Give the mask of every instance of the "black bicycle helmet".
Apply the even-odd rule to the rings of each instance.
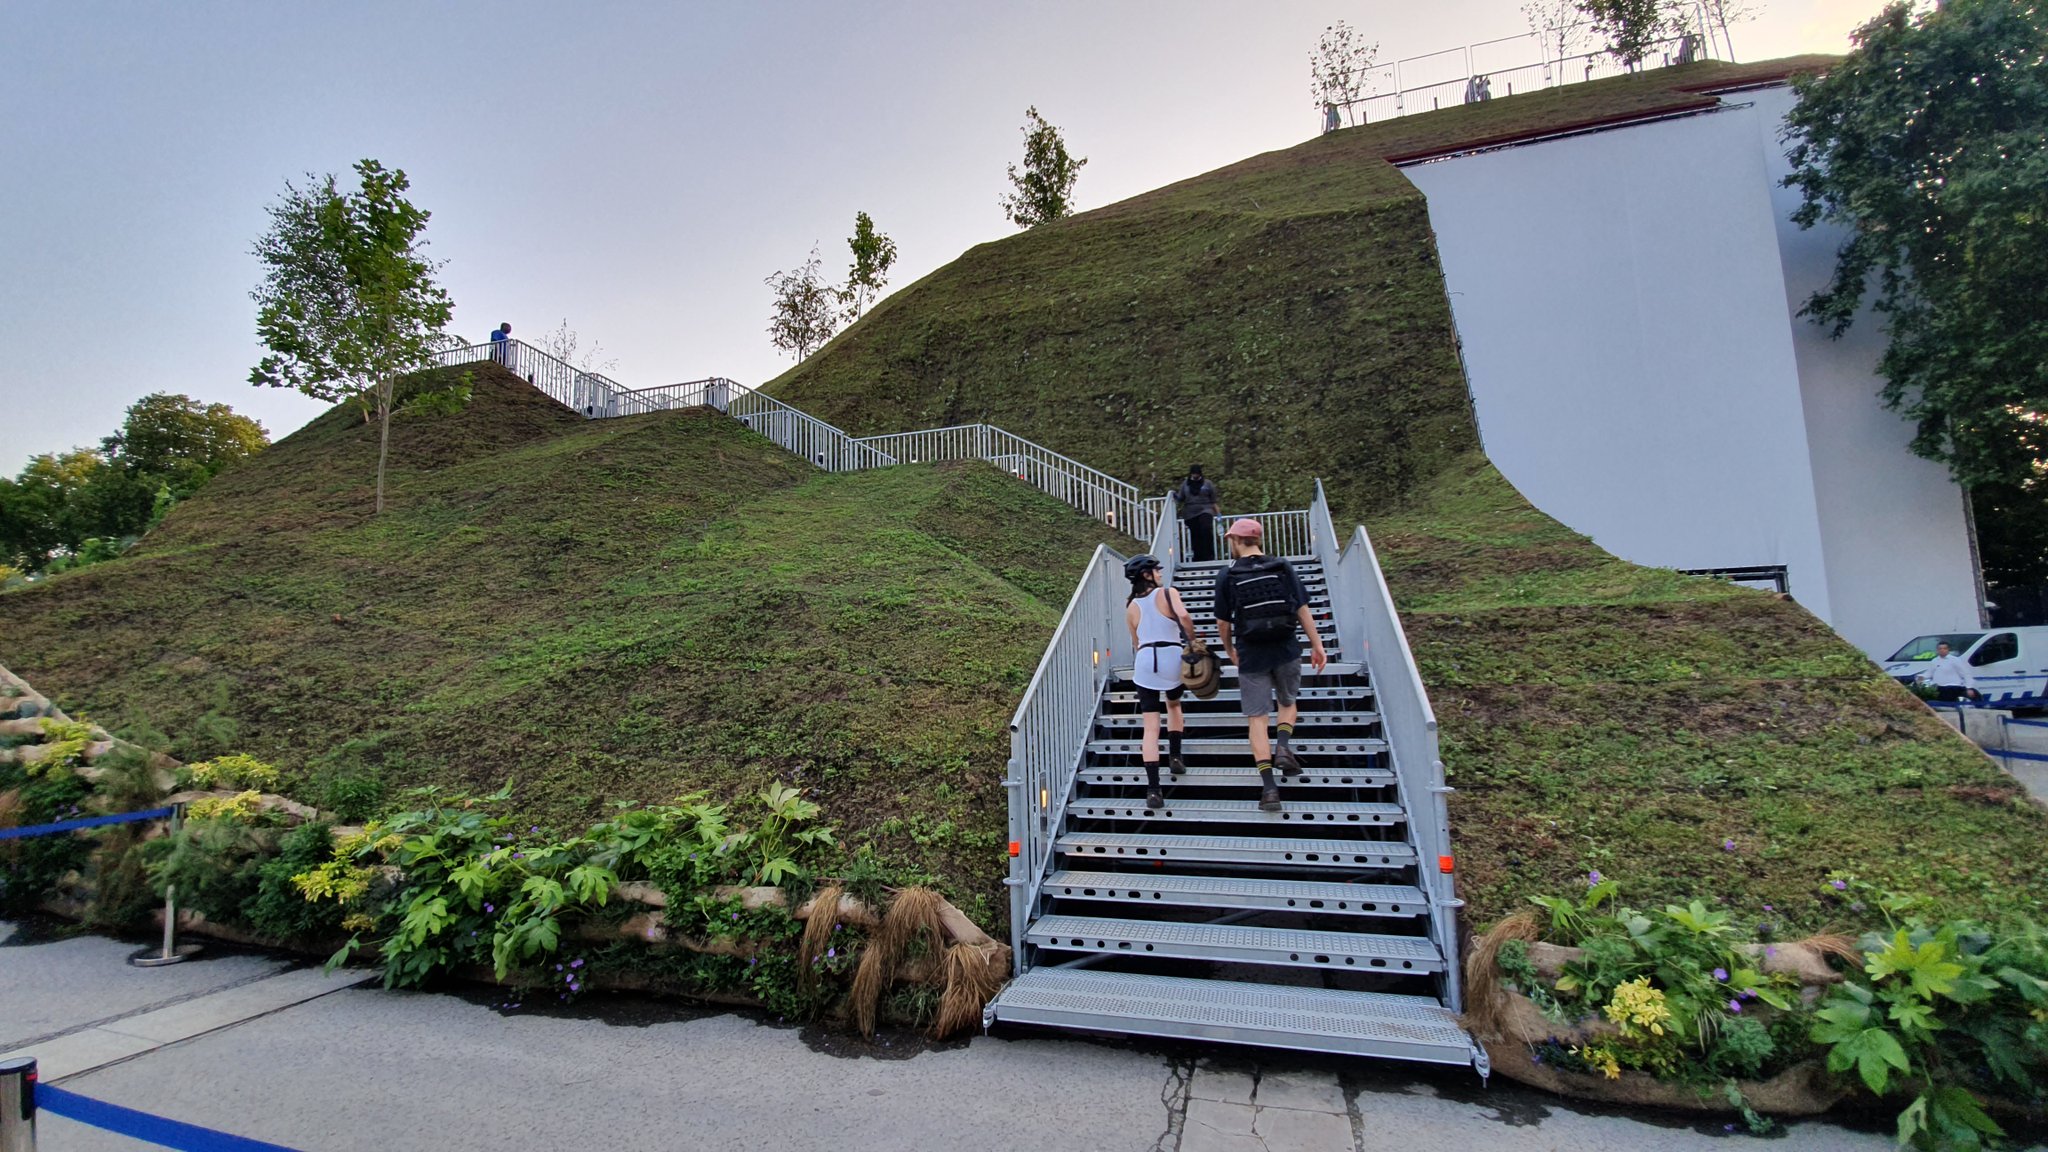
[[[1162,568],[1160,561],[1150,554],[1141,554],[1127,560],[1124,567],[1124,573],[1127,579],[1135,583],[1145,572]]]

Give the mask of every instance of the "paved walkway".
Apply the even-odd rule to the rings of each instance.
[[[1485,1088],[1468,1072],[1202,1048],[1101,1043],[1039,1035],[985,1038],[929,1049],[903,1039],[873,1046],[832,1032],[643,1001],[589,1001],[566,1014],[498,1010],[488,997],[390,992],[267,959],[218,951],[173,969],[128,968],[130,945],[93,937],[19,944],[0,923],[0,1044],[68,1062],[48,1070],[65,1088],[91,1097],[312,1152],[503,1149],[850,1149],[1187,1152],[1605,1152],[1729,1150],[1720,1119],[1628,1118],[1587,1112],[1498,1080]],[[1892,1146],[1887,1136],[1808,1122],[1771,1147],[1809,1152],[1879,1152]],[[42,1152],[98,1152],[144,1146],[46,1114],[41,1123]]]

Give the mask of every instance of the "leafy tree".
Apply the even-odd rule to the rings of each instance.
[[[1334,104],[1344,108],[1348,119],[1355,126],[1357,122],[1355,106],[1364,94],[1378,49],[1377,43],[1367,44],[1359,32],[1340,19],[1324,29],[1309,59],[1311,70],[1311,94],[1316,108]]]
[[[424,257],[422,233],[430,215],[405,199],[410,184],[404,172],[367,158],[355,165],[360,188],[344,193],[331,173],[301,188],[288,183],[283,198],[269,209],[272,225],[253,250],[265,267],[265,279],[251,294],[258,306],[258,332],[269,351],[250,375],[257,386],[288,387],[325,402],[355,401],[377,421],[379,432],[375,511],[383,511],[390,419],[400,377],[427,367],[453,311],[451,299],[433,279],[440,266]]]
[[[842,293],[848,306],[847,322],[855,321],[881,295],[897,253],[894,240],[875,229],[872,219],[864,210],[856,213],[854,233],[848,241],[853,257],[846,286]]]
[[[794,271],[777,271],[764,281],[774,292],[773,310],[768,331],[776,348],[794,355],[799,362],[831,338],[836,330],[839,314],[836,305],[838,290],[823,282],[819,249],[814,245],[806,262]]]
[[[1088,160],[1071,156],[1059,129],[1047,122],[1032,105],[1027,110],[1027,120],[1022,129],[1025,135],[1025,159],[1022,173],[1015,164],[1008,166],[1008,178],[1016,191],[1002,195],[1000,204],[1009,219],[1021,228],[1030,228],[1065,217],[1073,211],[1072,196],[1079,172]]]
[[[1803,194],[1793,219],[1806,228],[1826,221],[1848,229],[1830,283],[1810,298],[1801,313],[1838,335],[1851,326],[1867,299],[1883,317],[1889,341],[1879,364],[1884,402],[1915,424],[1914,452],[1945,463],[1963,486],[2006,485],[2043,497],[2042,471],[2048,455],[2048,317],[2048,119],[2048,10],[2028,0],[1951,0],[1927,12],[1896,2],[1854,34],[1854,49],[1824,75],[1802,78],[1785,133],[1793,169],[1785,181]]]
[[[120,430],[102,441],[101,454],[129,475],[153,478],[171,487],[178,496],[187,495],[227,465],[262,450],[269,442],[267,433],[257,421],[234,412],[226,403],[202,404],[188,396],[156,392],[130,405]]]
[[[1638,67],[1654,45],[1668,34],[1668,15],[1664,0],[1579,0],[1579,8],[1589,18],[1596,33],[1606,38],[1608,52],[1632,71]]]

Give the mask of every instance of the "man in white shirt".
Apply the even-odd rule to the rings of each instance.
[[[1926,674],[1929,682],[1936,688],[1939,700],[1946,702],[1958,702],[1967,697],[1973,699],[1979,698],[1971,668],[1963,657],[1952,654],[1947,642],[1938,642],[1935,657]]]

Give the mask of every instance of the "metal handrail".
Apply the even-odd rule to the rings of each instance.
[[[577,368],[541,350],[516,339],[448,348],[433,355],[432,360],[438,366],[451,366],[488,360],[501,364],[556,401],[590,418],[618,415],[619,397],[627,391],[623,386],[601,374]]]
[[[1369,69],[1367,83],[1387,90],[1336,104],[1357,121],[1371,123],[1476,99],[1512,95],[1519,84],[1524,92],[1678,64],[1687,33],[1654,42],[1642,61],[1629,67],[1604,49],[1557,57],[1545,50],[1545,37],[1532,32],[1404,58]],[[1725,52],[1713,34],[1713,24],[1695,4],[1691,60],[1709,59]],[[1525,44],[1531,52],[1516,63],[1484,68],[1473,57],[1482,50],[1517,43]],[[1444,70],[1425,67],[1430,62],[1462,55],[1462,67],[1446,78],[1405,85],[1403,71],[1445,74]],[[1486,95],[1479,94],[1482,81]]]
[[[1450,962],[1445,973],[1443,1002],[1454,1011],[1462,1011],[1462,991],[1457,948],[1456,911],[1463,904],[1456,896],[1453,875],[1441,866],[1451,859],[1445,777],[1439,749],[1438,723],[1366,529],[1361,524],[1342,552],[1320,480],[1309,513],[1316,554],[1323,562],[1339,642],[1348,657],[1369,660],[1375,703],[1418,858],[1416,879],[1430,906],[1431,935]]]
[[[860,437],[858,443],[880,448],[904,463],[926,463],[944,460],[981,460],[994,463],[1020,479],[1136,539],[1145,539],[1156,524],[1156,514],[1136,486],[991,424],[980,423]]]
[[[1131,655],[1128,631],[1120,619],[1123,555],[1099,543],[1011,720],[1011,752],[1004,785],[1009,790],[1010,914],[1014,969],[1020,976],[1027,966],[1024,931],[1038,902],[1053,847],[1105,686],[1116,666]]]

